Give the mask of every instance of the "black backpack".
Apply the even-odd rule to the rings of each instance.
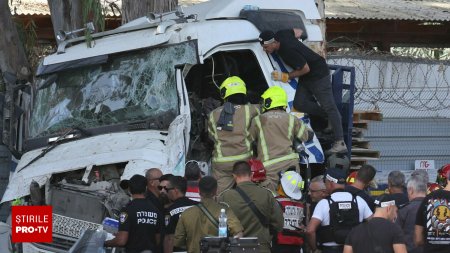
[[[330,225],[335,242],[339,244],[344,244],[347,236],[350,232],[352,228],[359,224],[360,224],[359,217],[359,210],[356,198],[357,196],[352,194],[352,201],[335,201],[330,198],[332,197],[327,198],[329,203],[330,209],[329,213],[330,221]]]

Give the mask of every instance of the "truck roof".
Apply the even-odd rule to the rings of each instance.
[[[312,0],[284,0],[280,1],[266,0],[229,0],[225,1],[221,0],[212,0],[187,7],[184,12],[188,15],[193,14],[197,14],[199,20],[206,20],[222,18],[235,18],[239,17],[240,10],[244,8],[247,5],[256,7],[260,9],[279,10],[297,10],[303,12],[306,19],[319,19],[321,18],[314,1]]]
[[[177,18],[174,13],[151,21],[148,17],[141,18],[124,25],[114,30],[92,35],[93,39],[91,48],[87,47],[84,37],[62,42],[58,48],[58,52],[44,58],[43,65],[49,65],[74,61],[99,56],[151,47],[166,44],[178,43],[190,40],[198,40],[198,50],[199,56],[204,56],[208,52],[219,45],[252,41],[256,41],[260,31],[251,22],[240,17],[240,11],[247,5],[257,6],[260,10],[286,11],[298,14],[306,21],[305,25],[308,35],[308,41],[322,41],[322,36],[319,27],[308,21],[312,19],[320,19],[319,14],[313,0],[285,0],[277,2],[270,0],[213,0],[188,7],[183,10],[184,16],[195,15],[196,19],[190,19],[183,23],[178,23],[173,20]]]

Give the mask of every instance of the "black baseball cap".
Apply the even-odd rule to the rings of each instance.
[[[122,180],[120,183],[120,187],[123,189],[128,189],[130,184],[137,186],[141,186],[145,185],[145,186],[147,185],[147,181],[146,177],[138,174],[134,174],[130,179]]]
[[[346,182],[346,175],[344,171],[340,169],[336,168],[331,168],[327,169],[324,175],[324,181],[325,179],[338,184],[345,184]]]
[[[269,30],[264,30],[266,31],[261,32],[258,39],[259,39],[261,45],[264,45],[272,43],[275,41],[275,33]]]

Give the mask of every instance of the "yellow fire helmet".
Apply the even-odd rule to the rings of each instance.
[[[269,110],[273,108],[280,107],[286,108],[288,104],[287,99],[287,95],[283,88],[282,88],[278,86],[274,86],[270,87],[263,93],[261,97],[263,101],[262,102],[262,108],[263,112]]]
[[[225,99],[231,95],[238,94],[246,94],[247,90],[246,91],[246,86],[243,80],[240,78],[236,76],[231,76],[224,80],[219,88],[221,97]]]

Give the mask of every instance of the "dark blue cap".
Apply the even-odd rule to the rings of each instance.
[[[344,171],[340,169],[336,168],[331,168],[327,169],[324,176],[324,181],[325,179],[338,184],[345,184],[346,180],[346,175]]]

